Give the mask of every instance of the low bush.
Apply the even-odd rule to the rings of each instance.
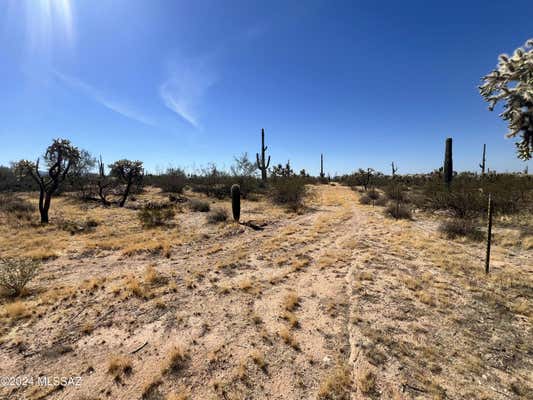
[[[385,193],[388,199],[401,202],[407,202],[406,189],[405,187],[400,184],[396,183],[397,184],[391,184],[385,187]]]
[[[453,218],[445,221],[441,223],[439,227],[439,231],[443,234],[449,239],[454,239],[458,237],[466,237],[472,240],[479,241],[483,240],[483,233],[475,223],[475,222],[469,219],[465,219]]]
[[[16,296],[20,295],[27,284],[36,274],[39,263],[36,261],[29,259],[23,259],[5,258],[0,260],[0,289],[6,292],[10,295]]]
[[[176,168],[169,168],[162,174],[149,177],[155,187],[159,187],[163,192],[174,193],[182,193],[184,189],[187,184],[187,177],[185,173],[182,169]]]
[[[376,205],[385,205],[386,203],[386,198],[381,195],[378,191],[374,189],[371,189],[366,192],[360,196],[359,201],[360,204],[369,205],[369,204]]]
[[[32,214],[36,212],[36,208],[33,204],[26,200],[17,196],[10,194],[2,194],[0,197],[0,211],[1,211],[9,215],[15,216],[18,219],[30,219]]]
[[[387,204],[387,198],[383,196],[381,196],[381,197],[376,200],[375,199],[374,205],[379,206],[386,206]]]
[[[359,197],[359,203],[364,205],[368,205],[372,203],[372,199],[366,194],[363,195]]]
[[[175,211],[173,205],[165,203],[147,203],[143,208],[139,210],[138,217],[142,225],[147,228],[155,227],[164,225],[168,223],[173,219],[175,215]]]
[[[207,219],[208,223],[213,224],[224,222],[228,219],[228,213],[225,209],[219,208],[215,208],[207,215]]]
[[[386,207],[385,211],[385,215],[392,217],[396,219],[412,219],[412,216],[410,208],[402,204],[395,203],[391,203]]]
[[[79,222],[68,220],[60,219],[56,222],[56,226],[60,229],[70,233],[72,235],[79,233],[83,233],[91,230],[98,226],[99,222],[91,218],[87,218],[84,222]]]
[[[210,211],[210,205],[208,202],[196,199],[191,199],[189,205],[192,211],[197,212],[206,212]]]
[[[305,180],[298,176],[291,176],[287,177],[278,177],[271,180],[270,197],[274,203],[284,205],[291,209],[296,210],[301,207],[306,193]]]

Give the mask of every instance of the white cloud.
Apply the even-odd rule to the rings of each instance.
[[[215,82],[214,72],[210,69],[207,59],[199,59],[189,60],[180,64],[172,63],[169,69],[170,70],[168,79],[159,86],[159,94],[165,106],[177,114],[186,121],[196,128],[200,128],[199,115],[201,103],[207,91]]]
[[[120,101],[105,95],[92,86],[77,78],[55,71],[55,76],[62,82],[71,88],[79,91],[88,97],[105,107],[125,117],[150,126],[155,126],[154,121]]]

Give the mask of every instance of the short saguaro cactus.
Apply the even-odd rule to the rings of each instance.
[[[238,184],[234,184],[231,188],[232,208],[233,217],[236,222],[239,222],[240,216],[240,211],[241,207],[240,202],[240,187]]]

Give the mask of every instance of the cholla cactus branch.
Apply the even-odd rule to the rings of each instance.
[[[518,48],[511,57],[504,54],[500,55],[497,68],[483,78],[483,83],[479,88],[480,94],[489,104],[489,110],[493,111],[498,102],[504,101],[503,111],[499,116],[508,123],[507,137],[522,137],[516,145],[518,158],[525,160],[529,160],[533,151],[533,39],[529,39],[523,48]]]

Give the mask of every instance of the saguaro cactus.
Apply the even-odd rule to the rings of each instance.
[[[323,154],[321,154],[321,161],[320,174],[320,178],[323,179],[325,178],[325,176],[323,168]]]
[[[394,161],[391,163],[392,175],[393,180],[395,177],[396,171],[397,173],[398,168],[394,163]]]
[[[479,165],[481,169],[481,175],[484,176],[485,174],[485,170],[486,152],[486,144],[484,144],[483,147],[482,159],[482,163],[480,164]]]
[[[240,218],[240,207],[241,209],[240,200],[240,186],[236,184],[235,184],[231,187],[232,209],[233,217],[236,222],[238,222]]]
[[[447,138],[446,141],[445,152],[445,156],[443,170],[444,180],[445,184],[449,187],[451,184],[453,176],[453,171],[452,148],[452,138]]]
[[[264,129],[262,129],[261,136],[262,140],[261,151],[261,159],[258,152],[257,154],[256,152],[257,165],[258,169],[262,170],[261,171],[261,175],[262,181],[266,181],[267,179],[267,171],[270,164],[270,156],[268,156],[268,160],[266,162],[266,151],[268,147],[269,146],[265,146],[264,133]]]

